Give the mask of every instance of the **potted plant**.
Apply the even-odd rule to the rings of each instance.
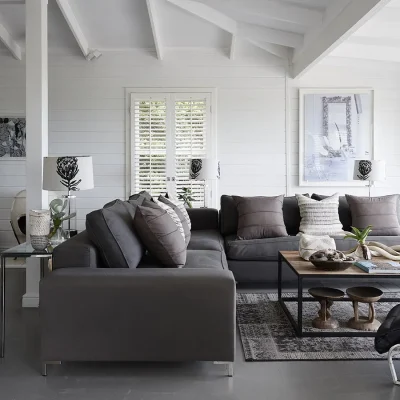
[[[183,201],[185,205],[189,208],[193,208],[192,205],[192,201],[194,201],[192,190],[189,188],[184,187],[183,186],[182,191],[178,196],[178,199]]]
[[[361,231],[355,227],[351,227],[353,232],[354,233],[349,233],[344,237],[345,239],[349,238],[354,239],[358,242],[358,246],[354,249],[352,251],[350,255],[356,256],[356,257],[365,259],[366,260],[371,260],[372,256],[371,251],[366,243],[366,240],[369,234],[372,230],[372,226],[368,225],[366,228]]]

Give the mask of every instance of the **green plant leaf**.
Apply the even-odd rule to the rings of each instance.
[[[348,239],[349,238],[354,239],[358,241],[358,237],[354,234],[346,234],[344,237],[344,239]]]
[[[351,226],[352,229],[354,233],[357,237],[360,237],[361,235],[361,233],[359,229],[355,227]]]

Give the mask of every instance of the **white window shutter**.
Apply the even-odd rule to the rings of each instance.
[[[192,190],[194,199],[193,206],[198,207],[203,206],[204,202],[204,182],[191,180],[189,178],[189,173],[190,159],[195,158],[207,158],[207,140],[210,115],[209,114],[210,105],[208,96],[204,94],[191,94],[189,95],[174,95],[174,106],[175,112],[174,116],[175,132],[175,148],[176,188],[177,194],[181,193],[183,188],[187,187]]]
[[[167,189],[166,178],[167,174],[167,101],[165,97],[156,98],[150,97],[148,98],[132,98],[131,106],[134,138],[133,139],[133,155],[131,164],[132,184],[131,192],[136,193],[145,189],[154,196],[165,193]]]

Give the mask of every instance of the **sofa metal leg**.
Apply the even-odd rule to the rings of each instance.
[[[227,376],[232,377],[233,377],[234,371],[234,363],[232,362],[221,362],[215,361],[214,364],[219,365],[226,365],[227,369]]]
[[[44,361],[43,360],[41,370],[42,372],[42,376],[47,376],[47,366],[50,365],[60,365],[61,363],[61,361]]]
[[[393,356],[396,352],[400,352],[400,344],[399,344],[392,346],[392,347],[389,351],[388,355],[388,359],[390,370],[392,376],[393,382],[396,385],[400,385],[400,380],[397,379],[397,376],[393,361]]]

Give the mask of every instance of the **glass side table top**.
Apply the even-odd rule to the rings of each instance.
[[[6,250],[1,253],[1,257],[51,257],[54,247],[49,246],[44,250],[34,250],[30,243],[23,243],[19,245]]]

